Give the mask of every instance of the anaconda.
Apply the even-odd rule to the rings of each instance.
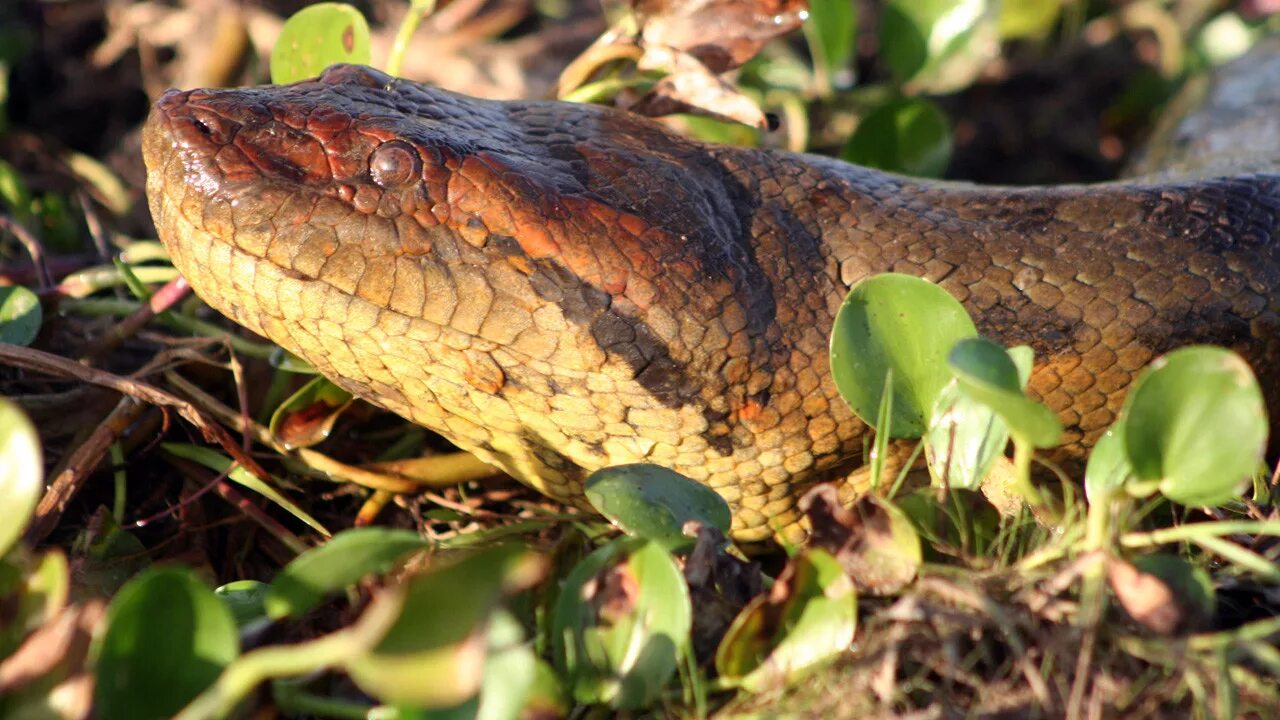
[[[748,540],[798,528],[797,499],[809,485],[847,472],[862,452],[865,427],[836,394],[826,351],[834,314],[851,284],[882,270],[917,274],[938,283],[967,305],[982,332],[1006,344],[1030,343],[1039,358],[1029,389],[1059,414],[1067,429],[1061,455],[1077,458],[1113,421],[1135,372],[1161,353],[1187,343],[1212,342],[1238,349],[1259,372],[1274,417],[1280,410],[1280,55],[1272,47],[1221,75],[1209,88],[1207,109],[1173,127],[1174,151],[1144,178],[1092,186],[1004,188],[910,179],[815,156],[702,144],[675,134],[656,122],[613,109],[556,102],[481,101],[354,66],[333,66],[317,79],[286,86],[168,92],[156,103],[143,135],[148,195],[159,236],[196,292],[218,311],[298,355],[350,392],[433,430],[548,495],[579,502],[584,478],[600,466],[643,461],[666,465],[715,489],[733,506],[735,534]]]

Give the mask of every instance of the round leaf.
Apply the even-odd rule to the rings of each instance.
[[[1092,503],[1096,498],[1110,496],[1114,490],[1121,488],[1132,473],[1123,440],[1124,433],[1123,424],[1118,422],[1106,431],[1092,449],[1086,466],[1085,481],[1086,494]]]
[[[937,484],[955,489],[959,488],[978,489],[998,457],[1002,455],[1008,443],[1009,432],[1004,421],[988,406],[960,393],[957,383],[951,383],[944,387],[935,406],[929,430],[925,437],[925,453],[931,475]]]
[[[1124,445],[1135,476],[1144,480],[1159,481],[1159,490],[1167,497],[1183,504],[1213,506],[1232,499],[1243,480],[1256,470],[1264,454],[1268,424],[1263,398],[1257,381],[1247,363],[1234,352],[1218,347],[1194,346],[1177,350],[1155,361],[1139,376],[1127,399],[1124,411]]]
[[[1050,447],[1057,444],[1062,434],[1062,426],[1056,415],[1045,406],[1026,397],[1022,390],[1022,382],[1017,365],[1004,348],[984,338],[969,338],[958,341],[948,357],[948,364],[955,374],[961,394],[990,407],[1005,421],[1011,434],[1022,437],[1037,447]]]
[[[940,177],[945,171],[950,161],[952,150],[951,130],[947,118],[935,104],[923,98],[904,98],[881,105],[862,119],[840,153],[843,158],[854,163],[908,175],[926,177]]]
[[[21,410],[10,401],[0,398],[0,504],[4,518],[0,525],[0,558],[4,557],[22,535],[35,509],[43,491],[43,468],[40,442],[35,427]]]
[[[228,583],[215,589],[215,594],[227,605],[237,626],[242,629],[268,620],[263,603],[270,586],[257,580],[241,580]]]
[[[327,594],[341,590],[369,574],[383,572],[409,553],[426,548],[430,544],[412,531],[370,527],[349,530],[338,534],[325,544],[300,555],[288,564],[272,582],[262,605],[271,618],[300,615],[318,604]]]
[[[829,77],[846,69],[853,55],[857,28],[857,5],[849,0],[812,0],[809,4],[809,17],[804,26],[805,35],[816,66],[821,66]]]
[[[727,534],[731,523],[731,513],[725,501],[711,489],[673,471],[659,466],[640,463],[601,469],[589,476],[585,484],[587,498],[598,511],[630,535],[656,541],[672,551],[692,547],[694,539],[684,534],[683,527],[689,520],[696,520]]]
[[[987,30],[994,31],[993,23],[984,23],[988,18],[989,0],[886,0],[882,8],[879,31],[880,46],[886,63],[899,82],[929,80],[930,87],[949,88],[957,84],[965,84],[972,69],[966,68],[959,78],[941,77],[942,71],[967,55],[980,56],[989,50],[985,46]],[[958,74],[954,69],[949,75]]]
[[[760,595],[748,603],[733,621],[717,649],[715,662],[718,673],[750,690],[760,691],[793,682],[808,672],[847,650],[855,635],[857,619],[857,595],[855,586],[840,563],[824,549],[811,548],[796,557],[780,577],[773,592]]]
[[[689,642],[692,614],[687,584],[675,561],[660,543],[629,540],[609,542],[580,562],[565,582],[556,601],[553,624],[556,662],[569,678],[576,700],[586,703],[607,703],[618,710],[643,708],[659,698]],[[608,609],[607,617],[601,617],[601,609]]]
[[[442,709],[470,700],[482,687],[486,654],[488,623],[501,598],[530,587],[544,577],[545,565],[540,557],[517,545],[495,546],[460,559],[451,558],[411,577],[404,586],[372,602],[357,624],[355,636],[371,625],[380,625],[386,608],[398,606],[395,620],[372,649],[354,654],[344,662],[345,669],[361,689],[387,703],[401,703]]]
[[[42,309],[36,294],[27,288],[20,286],[0,286],[0,342],[25,346],[30,344],[38,334],[42,321]]]
[[[190,571],[179,567],[146,570],[122,588],[110,605],[97,663],[94,706],[96,716],[107,718],[169,718],[215,681],[225,666],[235,658],[239,650],[236,626],[229,608]]]
[[[834,380],[843,398],[863,421],[872,424],[881,402],[887,370],[892,369],[893,412],[889,432],[890,437],[915,438],[925,433],[937,396],[952,377],[945,363],[948,351],[960,339],[976,335],[975,326],[963,306],[942,288],[922,278],[888,272],[865,279],[853,287],[836,316],[830,346],[830,363]]]
[[[292,15],[285,23],[272,50],[270,64],[272,82],[279,84],[291,83],[315,77],[328,66],[337,63],[369,64],[371,59],[369,27],[364,17],[356,8],[344,3],[325,2],[309,6]]]

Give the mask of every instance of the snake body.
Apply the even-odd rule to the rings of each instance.
[[[865,429],[837,394],[826,359],[832,320],[849,286],[874,272],[899,271],[930,278],[964,302],[983,333],[1007,344],[1030,343],[1039,360],[1029,390],[1059,414],[1067,429],[1061,455],[1078,457],[1113,421],[1134,374],[1163,351],[1192,342],[1211,342],[1239,349],[1259,372],[1273,414],[1280,404],[1280,184],[1274,143],[1221,162],[1239,144],[1238,127],[1279,117],[1280,65],[1273,54],[1212,87],[1220,108],[1251,81],[1259,113],[1225,112],[1206,126],[1203,114],[1173,129],[1175,151],[1162,174],[1098,186],[999,188],[919,181],[812,156],[707,145],[680,137],[649,120],[611,109],[551,102],[496,102],[469,98],[355,66],[335,66],[315,80],[287,86],[169,92],[156,103],[143,135],[148,195],[159,236],[199,296],[230,318],[295,353],[352,393],[430,428],[548,495],[576,502],[588,473],[611,464],[646,461],[666,465],[715,489],[732,505],[736,535],[749,539],[796,531],[802,488],[846,471],[861,454]]]

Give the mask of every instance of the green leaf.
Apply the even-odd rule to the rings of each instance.
[[[365,616],[377,618],[387,611],[387,605],[398,605],[397,618],[371,651],[356,654],[345,662],[346,670],[361,689],[384,702],[434,708],[453,707],[471,699],[482,687],[488,622],[499,601],[506,595],[529,588],[543,577],[546,568],[540,557],[517,545],[507,545],[488,549],[463,558],[444,561],[413,577],[400,590],[387,594],[381,603],[375,601],[366,611]]]
[[[886,0],[883,5],[879,31],[880,46],[884,60],[899,83],[925,76],[940,74],[947,62],[959,56],[976,52],[979,48],[971,47],[981,35],[983,21],[987,18],[990,8],[986,0]]]
[[[161,448],[172,455],[198,463],[219,473],[227,473],[227,478],[236,483],[266,497],[301,521],[327,537],[331,534],[327,529],[302,508],[243,467],[238,466],[228,472],[232,464],[230,459],[208,448],[186,443],[162,443]]]
[[[428,548],[431,544],[412,531],[372,527],[343,531],[324,544],[300,555],[288,564],[273,580],[264,600],[264,608],[271,618],[296,617],[316,606],[325,596],[348,587],[367,575],[385,572],[408,554]]]
[[[1135,476],[1143,480],[1158,481],[1160,491],[1170,499],[1187,505],[1214,506],[1234,498],[1243,481],[1259,467],[1266,445],[1268,422],[1261,390],[1247,362],[1230,350],[1206,346],[1185,347],[1156,360],[1139,375],[1128,395],[1123,413],[1125,448]]]
[[[335,423],[345,409],[350,406],[353,396],[323,376],[315,376],[276,408],[270,419],[269,431],[287,450],[312,446],[326,439],[329,435]]]
[[[1052,447],[1060,441],[1062,426],[1056,415],[1045,406],[1024,395],[1019,369],[1007,351],[997,344],[983,338],[960,339],[948,357],[948,363],[956,377],[959,390],[964,395],[993,409],[1007,425],[1011,434],[1022,437],[1037,447]]]
[[[571,684],[575,699],[583,703],[606,703],[616,709],[640,709],[659,699],[689,642],[692,615],[688,587],[672,556],[657,542],[622,539],[605,544],[579,563],[567,578],[556,601],[553,623],[556,662]]]
[[[266,583],[254,580],[241,580],[228,583],[215,589],[215,594],[227,605],[238,628],[242,629],[269,620],[263,604],[269,588]]]
[[[822,67],[828,78],[847,69],[853,57],[857,32],[857,6],[849,0],[811,0],[809,4],[809,17],[804,26],[805,35],[816,66]]]
[[[924,177],[940,177],[949,165],[952,149],[951,129],[945,114],[932,102],[923,98],[900,98],[881,105],[862,118],[840,153],[844,159],[862,165],[908,175]]]
[[[29,289],[22,286],[0,286],[0,342],[26,346],[35,340],[42,323],[42,309],[37,295]]]
[[[105,718],[169,718],[216,680],[222,669],[239,654],[236,626],[227,606],[187,568],[163,568],[145,571],[123,587],[109,606],[96,668],[94,715]]]
[[[1052,30],[1062,12],[1063,0],[1001,0],[997,26],[1000,37],[1004,39],[1031,38],[1043,37]]]
[[[270,64],[272,83],[285,84],[316,77],[328,66],[337,63],[369,64],[371,60],[370,37],[367,21],[357,9],[345,3],[324,2],[309,6],[292,15],[285,23],[272,50]]]
[[[695,539],[682,533],[685,523],[693,519],[728,534],[732,516],[727,503],[711,489],[671,470],[655,465],[639,463],[600,469],[588,477],[585,484],[587,498],[598,511],[630,535],[656,541],[671,551],[687,549],[693,545]]]
[[[28,524],[43,492],[43,465],[40,439],[33,424],[19,407],[6,399],[0,397],[0,507],[3,520],[0,524],[0,558],[4,557],[18,541]]]
[[[830,363],[834,380],[843,398],[864,422],[872,423],[880,405],[886,371],[893,370],[893,407],[890,437],[915,439],[926,431],[938,395],[952,377],[945,363],[948,352],[958,339],[977,335],[974,324],[961,304],[939,286],[919,278],[893,272],[869,277],[853,287],[836,316],[830,346]]]
[[[941,392],[932,415],[933,419],[926,435],[925,453],[931,475],[936,484],[954,488],[977,489],[1007,445],[1009,436],[1007,425],[990,407],[961,393],[957,383],[949,383]]]
[[[857,594],[853,583],[839,562],[823,549],[810,548],[795,557],[778,581],[786,590],[759,595],[747,604],[734,620],[717,649],[715,663],[721,677],[757,692],[790,684],[847,650],[855,635],[857,619]]]
[[[7,162],[0,160],[0,203],[8,207],[14,218],[24,225],[28,224],[32,215],[32,195],[17,169]]]
[[[1124,430],[1122,422],[1118,422],[1105,432],[1092,449],[1086,466],[1085,481],[1086,494],[1092,503],[1095,498],[1112,496],[1113,492],[1123,486],[1132,473],[1123,440]]]

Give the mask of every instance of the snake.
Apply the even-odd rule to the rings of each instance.
[[[612,108],[551,101],[498,101],[473,98],[352,65],[334,65],[314,79],[288,85],[168,91],[156,101],[142,132],[147,197],[159,237],[197,295],[228,318],[295,354],[350,393],[426,427],[550,497],[583,506],[584,481],[600,467],[642,462],[666,466],[713,489],[733,508],[733,535],[744,540],[803,537],[798,498],[816,483],[849,478],[863,458],[868,429],[836,392],[827,355],[833,319],[851,285],[889,270],[927,278],[962,301],[982,334],[1007,345],[1028,344],[1037,356],[1027,391],[1058,414],[1066,431],[1050,458],[1081,458],[1116,419],[1137,372],[1162,354],[1189,343],[1215,343],[1241,352],[1258,374],[1273,418],[1280,400],[1280,56],[1273,51],[1248,55],[1201,85],[1200,110],[1166,126],[1166,149],[1137,177],[1094,185],[999,187],[905,177],[814,155],[708,144],[681,136],[656,121]]]

